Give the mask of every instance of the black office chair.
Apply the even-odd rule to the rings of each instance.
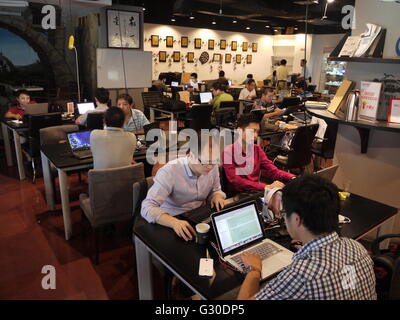
[[[151,91],[147,92],[142,92],[142,98],[144,109],[144,113],[147,119],[151,118],[150,117],[150,107],[153,106],[162,106],[164,101],[163,94],[161,91]],[[162,118],[156,118],[158,121],[163,120],[166,118],[164,117]],[[159,112],[156,112],[156,116],[160,114]]]
[[[239,114],[240,108],[240,102],[238,101],[224,101],[220,103],[220,109],[227,108],[235,108],[237,114]]]
[[[203,129],[210,129],[212,128],[211,117],[213,109],[213,106],[209,104],[205,105],[204,104],[202,105],[194,105],[190,110],[188,115],[187,116],[186,121],[188,125],[189,128],[197,131]]]
[[[92,112],[94,113],[89,113],[87,116],[87,121],[86,126],[89,130],[93,130],[97,129],[98,130],[103,130],[104,126],[104,113],[102,112]]]
[[[312,152],[311,148],[316,134],[318,130],[319,125],[317,124],[315,125],[305,126],[297,129],[295,134],[291,142],[289,151],[283,155],[277,156],[274,162],[280,167],[289,171],[295,170],[300,171],[297,173],[303,174],[306,166],[311,163],[312,157]]]
[[[33,172],[32,182],[34,183],[36,178],[36,170],[35,159],[40,158],[40,129],[41,129],[53,126],[58,126],[62,125],[62,117],[61,113],[46,113],[48,114],[27,115],[28,129],[28,143],[23,146],[23,150],[30,160]]]
[[[221,108],[217,111],[214,111],[215,123],[216,126],[219,127],[234,128],[236,123],[237,117],[237,113],[235,108]]]
[[[315,139],[312,145],[312,154],[317,157],[325,159],[334,159],[334,153],[336,144],[338,128],[338,123],[329,122],[323,141]],[[313,165],[319,171],[319,165]]]

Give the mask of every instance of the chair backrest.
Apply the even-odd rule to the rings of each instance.
[[[97,129],[98,130],[102,130],[104,127],[104,113],[102,112],[92,112],[87,115],[87,121],[86,126],[89,130],[93,130]]]
[[[225,108],[235,108],[236,112],[239,113],[240,106],[240,102],[238,101],[222,101],[220,104],[220,109]]]
[[[42,145],[53,144],[59,143],[59,142],[67,139],[67,134],[69,133],[78,131],[79,129],[78,125],[63,125],[61,126],[54,126],[46,128],[40,129],[40,144]]]
[[[61,113],[48,113],[44,114],[32,115],[27,115],[28,126],[28,130],[29,136],[35,138],[39,138],[39,133],[40,129],[41,129],[53,126],[58,126],[62,125],[62,118]]]
[[[311,160],[312,156],[312,145],[319,126],[317,123],[316,125],[304,126],[297,129],[290,146],[290,151],[288,155],[288,168],[301,168],[309,164]]]
[[[135,220],[140,213],[142,201],[146,198],[148,190],[149,190],[154,183],[153,177],[148,177],[148,178],[141,180],[143,181],[135,182],[133,185],[133,190],[132,188],[133,194],[133,214]]]
[[[142,94],[143,106],[146,107],[153,106],[159,104],[163,102],[163,95],[161,91],[151,91],[147,92],[142,92]]]
[[[219,110],[214,112],[216,123],[217,126],[226,126],[230,123],[234,123],[236,121],[236,117],[237,113],[235,108],[220,108]]]
[[[118,168],[94,170],[90,170],[88,174],[89,180],[89,193],[92,219],[94,227],[109,223],[132,219],[133,208],[132,189],[134,183],[144,179],[144,166],[142,162],[134,165]]]
[[[211,121],[211,115],[213,110],[213,106],[209,104],[207,105],[195,105],[190,109],[189,116],[192,120],[190,122],[189,128],[197,131],[203,129],[211,129],[212,126]]]

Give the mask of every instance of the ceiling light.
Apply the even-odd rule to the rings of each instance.
[[[171,21],[174,22],[177,20],[175,18],[171,18]]]
[[[236,23],[237,23],[237,20],[235,19],[231,22]]]
[[[216,23],[216,21],[212,21],[212,24],[215,25]]]
[[[192,15],[188,18],[192,20],[196,18]]]
[[[246,30],[250,30],[251,29],[248,25],[248,27],[246,27]]]
[[[269,28],[271,27],[268,25],[264,27]]]

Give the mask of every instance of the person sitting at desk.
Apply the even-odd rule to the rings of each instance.
[[[227,87],[229,86],[229,82],[227,78],[225,77],[225,73],[222,69],[220,72],[219,70],[219,77],[216,81],[216,82],[221,84],[222,86]]]
[[[285,110],[278,108],[273,101],[275,94],[274,90],[272,88],[269,88],[265,89],[261,97],[262,98],[255,101],[253,106],[253,110],[266,110],[266,114],[264,116],[262,121],[264,122],[268,120],[270,118],[282,116],[285,112]]]
[[[117,102],[117,106],[122,109],[125,115],[125,119],[123,127],[125,131],[131,132],[135,134],[144,134],[144,126],[150,123],[142,111],[136,109],[132,97],[128,94],[122,94],[118,96]]]
[[[287,81],[289,76],[289,72],[287,66],[287,60],[283,59],[280,63],[276,70],[277,86],[278,90],[285,90],[287,87]]]
[[[254,80],[253,75],[254,74],[248,74],[246,79],[242,82],[242,85],[247,85],[250,80]]]
[[[338,235],[338,216],[340,212],[340,201],[337,187],[332,183],[316,175],[307,175],[290,182],[282,191],[283,215],[288,233],[294,239],[299,239],[303,245],[294,255],[291,264],[287,267],[275,278],[268,282],[266,286],[260,290],[261,261],[259,255],[247,254],[242,255],[243,263],[251,268],[242,284],[237,300],[251,299],[262,300],[373,300],[377,299],[373,261],[364,247],[356,241]]]
[[[190,86],[194,89],[192,90],[199,91],[200,89],[199,84],[200,86],[201,82],[198,78],[198,77],[197,73],[192,73],[191,75],[190,82]]]
[[[91,150],[93,155],[94,169],[102,169],[115,168],[127,166],[133,163],[133,155],[137,144],[136,137],[133,133],[123,131],[125,116],[124,112],[119,107],[110,107],[104,114],[105,125],[106,125],[104,130],[94,130],[91,132],[90,139]]]
[[[108,108],[108,104],[110,100],[109,97],[109,92],[107,89],[103,88],[99,88],[96,90],[95,97],[95,102],[96,106],[95,110],[90,110],[85,113],[84,114],[79,116],[75,121],[75,123],[82,126],[86,126],[87,121],[87,117],[89,113],[102,113],[106,112]]]
[[[3,117],[8,118],[12,118],[18,120],[22,119],[25,114],[24,109],[24,105],[32,104],[36,104],[36,102],[30,100],[31,98],[29,92],[26,90],[19,90],[16,95],[17,105],[10,107]]]
[[[255,89],[256,85],[255,80],[251,79],[250,79],[246,85],[246,87],[242,89],[239,96],[239,100],[251,100],[257,97],[257,94]]]
[[[211,206],[219,210],[224,207],[226,195],[221,189],[218,165],[210,161],[217,159],[217,155],[213,157],[212,155],[216,148],[212,148],[211,139],[204,145],[199,144],[197,150],[191,150],[187,156],[171,161],[163,167],[159,169],[154,179],[154,184],[149,190],[146,198],[142,203],[141,215],[150,223],[156,223],[173,229],[177,235],[187,241],[194,238],[195,231],[187,221],[179,220],[176,216],[201,206],[205,204],[206,200],[210,201]]]
[[[232,95],[228,93],[225,92],[226,86],[223,85],[219,82],[215,82],[212,87],[212,91],[214,98],[215,99],[211,100],[210,104],[213,105],[213,109],[214,111],[218,111],[220,107],[221,102],[228,101],[234,101],[234,99]]]
[[[260,127],[257,118],[251,114],[240,116],[238,123],[238,128],[242,129],[241,137],[233,144],[226,147],[223,153],[222,161],[226,177],[229,183],[228,190],[233,193],[237,193],[256,190],[263,190],[266,188],[283,187],[286,182],[296,177],[285,171],[280,170],[269,160],[261,147],[256,144]],[[274,181],[271,186],[259,181],[261,171],[269,180]],[[236,170],[251,165],[251,170],[248,174],[238,175]],[[253,134],[254,144],[248,145],[246,139],[248,134]],[[245,161],[241,161],[244,157]]]

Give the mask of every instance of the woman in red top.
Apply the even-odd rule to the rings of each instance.
[[[36,104],[36,102],[32,101],[30,101],[30,95],[28,91],[26,90],[19,90],[17,93],[17,100],[18,104],[9,108],[9,109],[5,115],[6,118],[13,118],[18,120],[22,118],[24,115],[24,105],[31,104]]]

